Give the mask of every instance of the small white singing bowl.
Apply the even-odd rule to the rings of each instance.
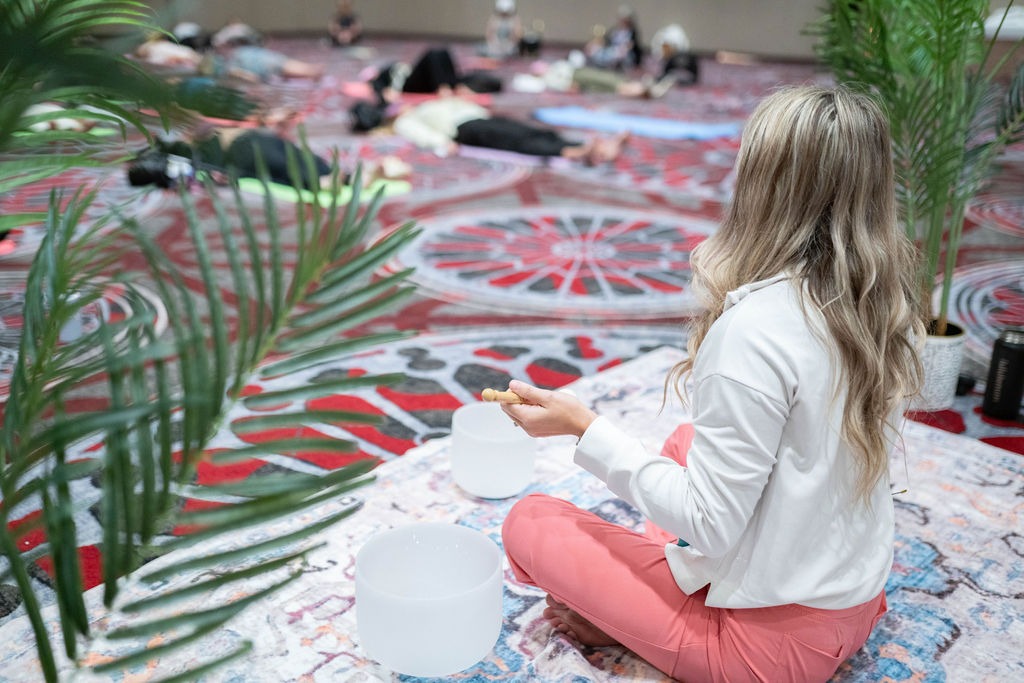
[[[496,643],[502,624],[502,555],[497,545],[483,533],[461,525],[440,523],[419,523],[382,532],[369,541],[357,552],[355,571],[355,601],[357,629],[363,653],[395,672],[418,677],[437,677],[450,675],[468,668],[488,655]]]
[[[463,405],[453,413],[450,452],[452,476],[457,485],[471,495],[483,498],[499,499],[514,496],[522,492],[532,480],[537,448],[536,441],[513,423],[509,417],[503,413],[499,404],[482,402]]]

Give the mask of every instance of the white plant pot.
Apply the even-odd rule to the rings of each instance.
[[[953,405],[964,352],[966,337],[962,328],[950,323],[945,336],[928,335],[921,356],[924,373],[923,384],[920,395],[912,402],[910,409],[920,411],[933,411],[947,409]]]

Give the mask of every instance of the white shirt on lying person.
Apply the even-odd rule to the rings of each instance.
[[[455,138],[458,126],[470,120],[490,118],[488,110],[470,100],[454,97],[439,97],[408,108],[397,117],[393,125],[395,133],[405,138],[421,148],[444,150]]]
[[[839,435],[845,391],[834,399],[835,359],[823,340],[824,319],[808,300],[803,310],[797,282],[782,275],[730,291],[722,316],[712,325],[695,359],[690,388],[694,438],[684,467],[665,457],[647,452],[642,444],[602,417],[591,424],[576,448],[575,462],[605,481],[613,492],[632,504],[657,525],[691,545],[667,544],[665,554],[676,583],[688,595],[709,584],[706,604],[713,607],[748,608],[796,603],[822,609],[842,609],[866,602],[882,592],[893,560],[894,516],[888,477],[883,477],[871,492],[868,506],[856,495],[858,475],[853,453]]]

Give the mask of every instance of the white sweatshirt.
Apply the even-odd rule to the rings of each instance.
[[[666,545],[666,557],[677,584],[688,595],[709,584],[708,606],[746,608],[796,603],[816,608],[843,609],[873,599],[884,587],[893,560],[894,512],[887,476],[872,490],[869,507],[856,496],[857,474],[852,454],[840,437],[843,396],[833,401],[834,359],[811,327],[824,330],[824,321],[809,303],[805,317],[792,281],[779,276],[729,292],[724,314],[713,324],[696,357],[690,392],[695,436],[684,467],[659,455],[646,452],[642,444],[604,418],[597,418],[580,440],[574,461],[606,482],[610,489],[662,528],[688,542],[690,546]]]
[[[394,122],[394,132],[422,148],[443,150],[451,143],[456,135],[458,126],[470,120],[489,118],[489,112],[483,107],[468,100],[455,97],[440,97],[414,106],[401,113]]]

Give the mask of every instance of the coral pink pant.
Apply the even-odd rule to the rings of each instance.
[[[503,542],[513,570],[519,581],[542,588],[660,670],[686,683],[763,681],[808,683],[828,680],[843,661],[862,646],[876,622],[886,610],[884,593],[864,604],[841,610],[824,610],[797,605],[744,609],[706,607],[706,588],[687,596],[673,580],[666,560],[664,546],[675,539],[648,522],[646,533],[640,534],[604,520],[565,501],[536,493],[516,503],[503,525]],[[685,465],[685,454],[692,437],[692,427],[684,424],[668,440],[662,453]]]

